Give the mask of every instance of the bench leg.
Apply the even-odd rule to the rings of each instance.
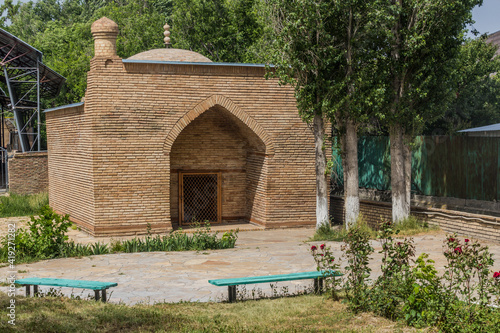
[[[314,293],[319,294],[321,294],[323,290],[323,278],[317,278],[315,279],[314,280]]]
[[[33,292],[34,290],[33,294],[34,296],[38,296],[38,285],[34,285],[33,288]]]
[[[99,290],[94,290],[95,294],[95,301],[99,301],[100,297]]]
[[[228,294],[229,302],[231,303],[236,301],[236,285],[232,285],[234,286],[228,286]]]
[[[102,289],[101,294],[101,301],[105,303],[107,302],[106,293],[106,289]]]
[[[30,295],[30,289],[31,285],[25,285],[26,295],[26,297],[29,297]]]

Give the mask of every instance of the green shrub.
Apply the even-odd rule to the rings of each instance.
[[[41,259],[47,259],[60,256],[63,251],[64,243],[69,238],[65,235],[71,224],[68,215],[62,217],[54,212],[49,206],[45,206],[40,209],[38,217],[31,216],[31,220],[28,223],[28,230],[21,228],[16,231],[15,241],[16,249],[16,261],[21,262],[34,258]],[[2,261],[6,260],[6,254],[4,249],[8,248],[8,238],[4,237],[2,244]]]
[[[233,248],[237,239],[237,235],[238,231],[225,232],[220,239],[217,233],[211,233],[210,226],[207,222],[203,228],[198,224],[195,231],[191,234],[173,231],[169,234],[165,236],[155,236],[147,235],[144,239],[138,238],[113,243],[112,248],[126,253],[135,252],[168,251],[180,251],[193,250],[198,251],[212,249],[222,249]]]
[[[346,296],[350,309],[356,313],[369,310],[369,283],[371,270],[369,266],[370,256],[374,250],[369,241],[370,237],[369,233],[365,230],[360,225],[356,225],[347,232],[342,249],[347,260],[346,273],[346,280],[344,286]]]
[[[370,311],[394,320],[404,320],[408,325],[417,327],[434,326],[444,332],[499,332],[500,312],[498,308],[500,297],[500,272],[491,273],[494,262],[488,248],[468,239],[460,240],[456,235],[448,236],[444,243],[444,254],[448,262],[443,276],[439,276],[432,260],[425,253],[419,256],[414,265],[412,259],[414,252],[413,239],[395,240],[394,236],[399,232],[392,223],[385,221],[377,234],[382,246],[382,256],[381,275],[371,287],[368,283],[371,271],[368,265],[368,257],[373,250],[368,241],[368,235],[357,227],[350,230],[347,234],[343,251],[348,260],[348,264],[345,269],[347,278],[344,287],[349,308],[355,312]]]
[[[415,216],[410,215],[409,217],[400,221],[395,225],[398,230],[400,235],[409,236],[417,234],[424,232],[434,231],[435,230],[439,230],[439,227],[433,225],[429,225],[427,222],[420,219]]]
[[[68,215],[62,216],[56,214],[49,206],[43,206],[39,213],[39,217],[31,217],[27,231],[21,228],[16,231],[15,239],[16,249],[16,262],[19,263],[61,257],[76,257],[124,252],[177,251],[219,249],[234,248],[238,231],[225,232],[219,239],[218,233],[211,233],[210,227],[208,223],[202,228],[199,224],[192,235],[173,231],[168,235],[162,237],[158,235],[154,236],[150,235],[150,229],[148,225],[148,234],[144,239],[136,238],[129,240],[112,242],[110,246],[98,242],[89,244],[80,244],[68,240],[66,233],[71,224]],[[8,237],[6,236],[0,241],[0,262],[8,262]]]
[[[428,258],[429,254],[423,253],[417,258],[415,267],[413,267],[412,272],[414,279],[410,292],[402,308],[402,314],[407,324],[411,326],[422,327],[435,324],[441,320],[445,311],[448,297],[442,288],[441,281],[437,271],[434,266],[434,261]]]
[[[421,220],[414,216],[411,216],[395,224],[395,228],[399,230],[399,236],[409,236],[424,232],[427,232],[440,229],[436,226],[429,226],[426,222]],[[322,225],[316,230],[315,234],[311,237],[310,241],[343,241],[347,234],[348,230],[346,230],[345,225],[342,226],[332,227],[331,223],[327,223]],[[376,239],[378,235],[377,231],[370,226],[361,214],[357,218],[356,224],[360,229],[368,233],[371,239]],[[383,220],[380,225],[384,224]]]
[[[389,221],[384,221],[378,233],[378,238],[382,246],[381,254],[382,254],[381,276],[377,279],[371,292],[371,305],[374,312],[390,319],[396,319],[400,317],[401,303],[406,300],[411,292],[414,279],[410,269],[410,261],[416,251],[413,243],[413,239],[404,239],[400,241],[395,241],[393,236],[398,234],[400,230],[395,230],[393,224]]]
[[[339,299],[339,294],[341,282],[340,278],[335,277],[334,273],[339,272],[340,268],[340,262],[335,257],[331,249],[331,247],[324,244],[318,246],[311,246],[311,253],[316,263],[318,271],[324,271],[323,275],[324,287],[326,291],[331,292],[332,297],[335,301]]]
[[[11,192],[8,196],[0,196],[0,217],[28,216],[38,214],[41,208],[49,204],[48,193],[42,193],[31,195],[19,195]]]
[[[330,223],[325,223],[320,226],[310,240],[311,241],[344,241],[349,231],[344,226],[333,228]],[[357,219],[355,224],[358,229],[368,234],[370,238],[375,238],[377,234],[368,224],[364,218],[362,214],[360,214]]]

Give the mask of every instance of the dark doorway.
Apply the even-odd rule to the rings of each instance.
[[[181,173],[179,175],[179,203],[180,219],[181,225],[186,225],[195,222],[221,222],[221,215],[220,208],[221,204],[220,195],[221,190],[220,173]]]

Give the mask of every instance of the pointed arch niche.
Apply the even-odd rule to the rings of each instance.
[[[209,219],[211,223],[222,222],[237,222],[250,221],[263,224],[266,220],[267,163],[274,153],[273,144],[264,129],[251,117],[234,104],[231,100],[222,96],[213,96],[200,103],[181,118],[169,133],[165,141],[164,152],[170,156],[170,211],[172,223],[181,225],[196,221],[202,222]]]

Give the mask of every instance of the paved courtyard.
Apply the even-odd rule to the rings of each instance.
[[[311,244],[303,242],[314,234],[314,229],[301,228],[258,231],[241,231],[235,249],[205,251],[201,252],[158,252],[102,255],[89,257],[58,259],[16,266],[17,278],[34,277],[46,277],[105,281],[118,283],[117,287],[111,289],[110,302],[122,302],[126,304],[189,301],[218,301],[227,298],[227,288],[213,286],[207,282],[211,279],[287,273],[315,270],[315,265],[309,251]],[[414,237],[418,255],[423,252],[429,253],[431,258],[435,260],[437,269],[442,271],[446,262],[441,252],[445,235],[442,231]],[[372,241],[376,251],[371,262],[374,276],[379,275],[380,255],[380,244],[376,241]],[[290,293],[313,283],[307,280],[298,282],[280,283],[277,287],[288,286]],[[65,288],[61,292],[68,294],[82,295],[82,290]],[[500,258],[500,245],[489,244],[496,258]],[[341,243],[329,242],[335,252],[340,255]],[[246,286],[247,291],[257,287],[269,292],[269,285]],[[0,271],[0,276],[7,276],[8,267],[2,267]],[[82,296],[86,296],[92,291],[84,290]],[[24,289],[19,289],[18,293],[24,296]],[[4,292],[7,287],[0,287]]]

